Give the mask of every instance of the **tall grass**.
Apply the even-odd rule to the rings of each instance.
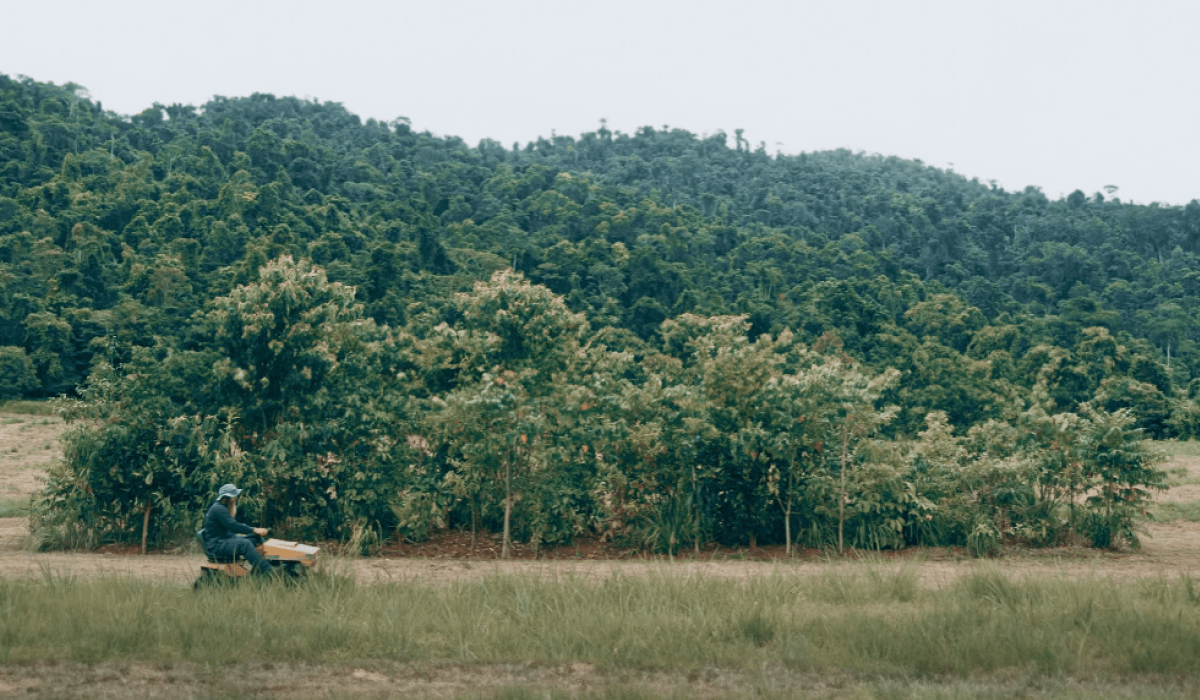
[[[195,592],[174,586],[120,578],[81,581],[48,576],[44,581],[0,581],[0,662],[57,659],[91,662],[137,658],[222,663],[236,660],[345,662],[358,659],[525,663],[589,662],[603,669],[679,670],[713,668],[750,670],[774,667],[799,672],[839,671],[857,674],[914,677],[1034,670],[1045,675],[1068,673],[1200,675],[1200,588],[1189,577],[1117,584],[1103,579],[1011,578],[994,569],[983,569],[942,590],[921,589],[912,570],[865,567],[813,576],[780,573],[747,581],[677,576],[666,570],[643,577],[615,576],[598,582],[572,577],[495,576],[474,582],[358,586],[345,576],[322,577],[295,588],[274,584],[223,586]]]

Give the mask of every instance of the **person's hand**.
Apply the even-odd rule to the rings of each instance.
[[[267,528],[254,528],[253,530],[256,535],[265,536],[269,533]]]

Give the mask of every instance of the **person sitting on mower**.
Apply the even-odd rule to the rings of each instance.
[[[268,533],[267,528],[256,528],[236,521],[237,497],[242,491],[232,484],[226,484],[220,487],[217,499],[208,510],[204,519],[204,544],[209,555],[219,560],[235,561],[239,557],[244,558],[251,567],[252,573],[273,573],[273,568],[256,549],[255,543]],[[247,537],[238,537],[239,534],[257,536],[253,538]]]

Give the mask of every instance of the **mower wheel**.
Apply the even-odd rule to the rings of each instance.
[[[206,568],[202,568],[200,576],[195,581],[192,589],[197,590],[217,583],[221,574],[211,569]]]
[[[308,573],[308,568],[301,563],[294,561],[282,562],[281,568],[283,573],[288,577],[292,579],[302,579],[306,577]]]

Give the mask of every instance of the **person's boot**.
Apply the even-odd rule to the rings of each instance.
[[[260,577],[275,577],[278,573],[278,569],[266,561],[262,561],[253,571],[253,575]]]

